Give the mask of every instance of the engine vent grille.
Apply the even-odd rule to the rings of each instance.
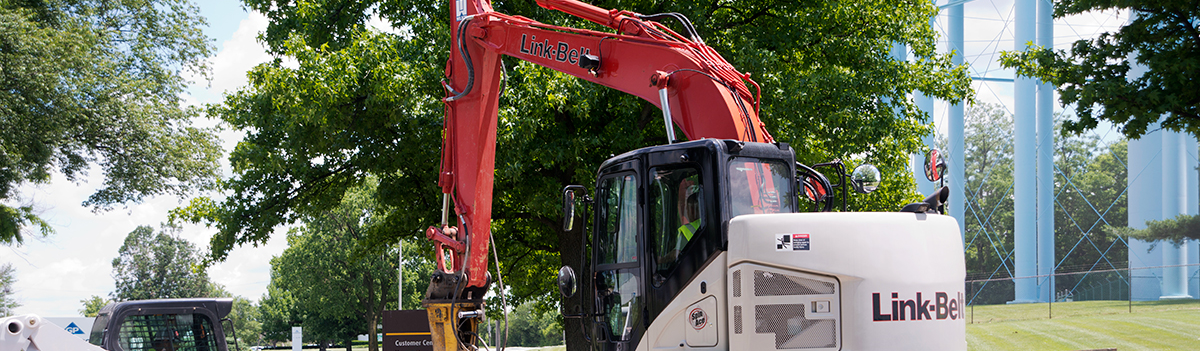
[[[836,346],[836,324],[834,320],[809,320],[804,317],[805,304],[771,304],[773,305],[755,305],[755,332],[760,333],[773,333],[775,337],[775,345],[777,349],[831,348]]]
[[[761,296],[813,295],[820,294],[833,294],[835,290],[834,284],[785,274],[775,273],[759,270],[754,270],[754,296]],[[735,285],[735,297],[740,295],[738,289],[739,285]]]
[[[732,273],[732,279],[733,297],[741,297],[742,293],[741,292],[742,288],[741,281],[741,270],[737,270]]]
[[[733,312],[734,318],[734,330],[735,334],[742,334],[742,306],[736,305]]]

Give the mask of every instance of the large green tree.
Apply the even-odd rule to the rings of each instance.
[[[275,227],[334,209],[347,191],[375,175],[379,180],[375,225],[366,245],[391,245],[399,237],[420,237],[420,229],[440,221],[441,193],[436,186],[440,154],[444,91],[440,84],[448,55],[449,1],[294,1],[246,0],[246,4],[273,19],[263,38],[273,53],[295,59],[295,66],[280,60],[258,66],[249,72],[250,84],[207,110],[248,135],[229,156],[236,176],[224,184],[230,196],[222,202],[199,198],[179,214],[196,221],[209,220],[220,230],[212,240],[213,258],[220,259],[237,245],[265,242]],[[935,34],[927,23],[937,10],[927,1],[796,2],[792,1],[742,1],[734,3],[703,1],[595,1],[594,5],[646,13],[678,12],[690,17],[706,41],[743,72],[752,73],[763,87],[763,118],[776,138],[796,147],[801,162],[814,163],[837,159],[878,164],[888,177],[882,190],[854,204],[854,209],[893,209],[918,199],[906,170],[908,154],[918,149],[929,119],[906,96],[916,90],[947,100],[960,100],[970,94],[965,68],[952,66],[947,55],[935,54]],[[528,63],[505,58],[507,80],[500,104],[493,231],[503,263],[502,273],[517,304],[555,291],[550,276],[563,263],[558,250],[568,235],[559,229],[561,187],[570,184],[591,184],[597,166],[609,156],[666,141],[655,106],[618,91],[587,82]],[[496,10],[563,26],[603,29],[580,19],[538,7],[534,1],[493,2]],[[401,32],[393,35],[362,28],[362,23],[376,14]],[[914,53],[912,62],[896,62],[887,54],[895,43],[907,43]]]
[[[21,243],[29,226],[37,227],[44,236],[51,231],[49,224],[39,219],[32,203],[21,203],[17,188],[25,183],[48,183],[52,172],[60,172],[70,181],[80,181],[92,164],[104,170],[104,185],[82,204],[99,210],[161,194],[184,196],[198,189],[211,188],[219,177],[218,162],[221,152],[213,131],[192,126],[190,120],[195,114],[180,106],[180,95],[189,82],[187,77],[205,77],[208,70],[205,60],[213,47],[201,31],[204,20],[188,0],[0,0],[0,244]]]
[[[238,348],[238,351],[250,350],[250,347],[262,344],[264,340],[262,336],[262,324],[261,320],[260,309],[253,301],[241,296],[235,296],[233,307],[228,317],[232,320]]]
[[[1054,18],[1060,18],[1095,11],[1119,11],[1135,18],[1115,32],[1107,32],[1091,39],[1078,40],[1067,50],[1054,51],[1044,48],[1036,48],[1021,52],[1006,52],[1002,54],[1002,66],[1017,69],[1017,74],[1037,78],[1060,88],[1060,103],[1074,106],[1078,120],[1067,121],[1065,130],[1076,133],[1096,128],[1102,120],[1117,125],[1127,137],[1136,139],[1147,132],[1158,121],[1163,128],[1200,136],[1200,4],[1194,1],[1174,0],[1059,0],[1055,2]],[[1146,71],[1137,77],[1134,65],[1142,65]]]
[[[299,317],[300,313],[297,309],[296,302],[289,291],[280,289],[274,281],[267,286],[267,293],[262,296],[258,302],[262,336],[266,343],[274,344],[291,340],[291,327],[300,325]]]
[[[115,290],[109,295],[117,301],[152,299],[200,297],[208,297],[217,292],[208,277],[206,268],[202,263],[201,254],[193,244],[177,236],[177,228],[166,227],[156,233],[150,226],[140,226],[128,234],[118,252],[118,256],[112,261]]]
[[[377,335],[377,324],[382,323],[382,314],[388,304],[395,305],[396,295],[397,263],[394,251],[387,246],[374,249],[359,243],[366,240],[368,228],[378,225],[380,218],[375,215],[374,182],[347,191],[339,206],[322,214],[302,218],[303,226],[293,229],[288,235],[288,248],[279,256],[272,260],[272,284],[291,293],[301,314],[300,320],[305,329],[318,332],[339,331],[328,336],[337,341],[345,341],[357,334]],[[369,350],[376,351],[379,346],[376,338],[369,338]]]

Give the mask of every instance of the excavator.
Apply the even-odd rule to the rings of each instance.
[[[825,175],[795,161],[795,151],[789,144],[775,141],[760,118],[761,87],[706,44],[687,17],[677,13],[647,14],[605,9],[576,0],[536,0],[541,7],[560,11],[609,28],[605,31],[563,27],[494,11],[488,0],[451,0],[450,53],[445,75],[445,118],[439,184],[444,195],[442,223],[425,231],[436,247],[436,266],[423,304],[428,313],[434,351],[479,349],[478,327],[484,318],[483,299],[492,281],[488,268],[494,163],[503,54],[637,96],[661,108],[668,144],[638,149],[611,158],[600,164],[593,193],[578,184],[564,188],[564,230],[573,234],[581,245],[562,248],[564,257],[580,258],[558,271],[567,350],[965,350],[963,241],[956,220],[936,212],[949,194],[944,186],[925,201],[892,213],[830,212],[833,187]],[[840,187],[866,191],[878,185],[878,171],[856,170],[850,182],[839,164]],[[801,198],[818,202],[823,212],[802,213]],[[676,127],[688,141],[676,142]],[[448,224],[452,207],[458,225]]]

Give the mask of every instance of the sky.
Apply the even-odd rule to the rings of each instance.
[[[15,298],[23,305],[15,310],[19,314],[34,313],[44,316],[75,316],[82,307],[81,301],[93,295],[105,297],[114,289],[111,264],[126,235],[140,225],[158,226],[166,221],[167,211],[183,204],[186,200],[168,196],[157,197],[106,212],[95,213],[80,204],[103,183],[103,174],[99,168],[92,168],[80,183],[69,182],[57,173],[49,184],[22,187],[19,192],[25,202],[32,202],[56,232],[46,238],[30,238],[20,247],[0,247],[0,263],[12,262],[16,270]],[[197,3],[209,23],[204,32],[215,41],[216,55],[209,60],[214,73],[210,82],[201,81],[190,87],[182,98],[185,104],[194,105],[220,102],[223,93],[235,91],[247,83],[245,72],[254,66],[272,59],[256,40],[257,34],[266,29],[267,19],[260,14],[247,12],[238,0],[205,0]],[[966,4],[965,58],[973,64],[972,77],[1012,78],[1012,71],[998,68],[996,50],[1013,50],[1012,29],[1012,0],[979,0]],[[278,229],[270,241],[257,247],[242,246],[233,250],[226,261],[209,268],[210,278],[234,294],[257,301],[265,292],[269,281],[270,259],[287,248],[283,229]],[[1055,48],[1064,48],[1078,38],[1092,36],[1101,31],[1114,29],[1126,21],[1122,15],[1108,13],[1091,14],[1056,22]],[[974,84],[979,102],[1011,104],[1011,84],[978,82]],[[198,226],[185,226],[179,235],[204,249],[215,230]],[[230,150],[241,138],[240,132],[226,131],[220,135],[225,149]],[[945,104],[937,104],[933,115],[935,124],[945,125]],[[197,120],[196,125],[213,126],[217,122],[210,120]],[[388,30],[376,19],[369,24],[377,29]],[[938,20],[935,28],[940,31],[946,26],[943,18]],[[227,163],[223,170],[229,174]]]

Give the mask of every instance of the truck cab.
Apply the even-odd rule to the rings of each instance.
[[[89,336],[89,342],[110,351],[228,351],[225,332],[220,322],[231,312],[233,302],[231,298],[188,298],[184,299],[141,300],[110,303],[99,311]]]

